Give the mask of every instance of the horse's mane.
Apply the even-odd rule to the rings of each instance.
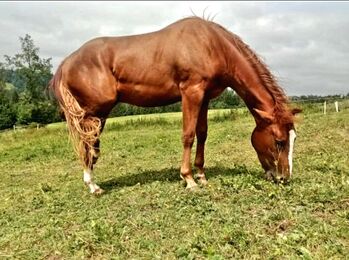
[[[218,24],[210,21],[207,21],[219,28],[229,35],[230,40],[241,54],[248,59],[250,64],[259,76],[262,84],[272,97],[274,101],[275,105],[275,116],[281,120],[290,120],[288,115],[287,111],[288,103],[288,99],[283,89],[279,86],[275,77],[270,71],[268,67],[262,60],[247,44],[243,42],[241,38]]]

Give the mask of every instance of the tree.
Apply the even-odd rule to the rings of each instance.
[[[39,56],[39,48],[35,46],[33,40],[30,35],[26,34],[25,37],[20,37],[21,47],[22,52],[12,57],[5,55],[6,64],[8,69],[15,71],[19,79],[16,80],[22,85],[16,87],[20,90],[27,92],[31,98],[36,101],[46,99],[45,94],[45,89],[52,75],[51,71],[52,67],[51,62],[51,58],[45,59],[41,59]]]
[[[51,68],[52,70],[51,58],[45,59],[39,57],[39,48],[34,45],[34,42],[30,35],[26,34],[25,37],[21,37],[19,38],[21,45],[21,52],[11,57],[5,54],[5,65],[7,72],[7,80],[11,82],[16,87],[19,96],[16,106],[16,113],[17,123],[22,124],[28,124],[32,122],[41,123],[45,124],[59,120],[57,105],[51,100],[49,98],[47,94],[47,88],[49,81],[52,77]]]
[[[14,107],[14,102],[17,96],[16,94],[17,94],[14,88],[7,87],[7,85],[5,79],[5,69],[4,69],[2,64],[0,64],[0,130],[12,127],[12,126],[16,121],[16,115]]]

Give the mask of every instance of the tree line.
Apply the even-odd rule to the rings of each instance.
[[[14,125],[28,125],[47,124],[62,121],[62,119],[59,107],[48,87],[50,81],[53,75],[52,70],[51,58],[41,58],[39,54],[39,48],[35,45],[31,36],[27,34],[23,37],[19,37],[21,48],[20,52],[12,56],[4,55],[4,62],[0,63],[0,130],[10,128]],[[174,104],[162,107],[146,108],[134,106],[128,104],[120,103],[111,111],[110,116],[111,117],[142,114],[172,112],[177,112],[181,111],[181,103],[179,102]],[[232,89],[227,89],[217,98],[211,101],[209,108],[214,109],[240,107],[245,105],[242,100]],[[314,98],[314,96],[303,96],[299,97],[292,97],[291,100],[305,100]]]

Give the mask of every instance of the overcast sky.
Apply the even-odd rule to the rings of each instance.
[[[320,95],[349,93],[349,2],[210,2],[206,1],[198,2],[181,2],[0,2],[0,61],[3,61],[3,55],[12,55],[20,51],[19,37],[30,34],[34,40],[36,46],[40,47],[40,56],[44,58],[52,57],[54,71],[62,59],[81,46],[84,42],[99,36],[129,35],[149,32],[158,30],[179,19],[192,15],[192,10],[197,16],[202,16],[205,10],[205,17],[216,15],[214,21],[237,34],[261,56],[277,78],[288,95],[304,95],[315,94]]]

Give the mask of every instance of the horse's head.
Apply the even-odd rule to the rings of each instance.
[[[266,112],[256,109],[254,109],[257,125],[253,132],[251,139],[253,147],[256,151],[261,164],[265,171],[268,179],[273,179],[277,182],[286,182],[291,177],[292,171],[292,163],[293,149],[296,136],[293,120],[295,114],[296,114],[302,111],[298,109],[295,109],[285,112],[281,115],[270,114]]]

